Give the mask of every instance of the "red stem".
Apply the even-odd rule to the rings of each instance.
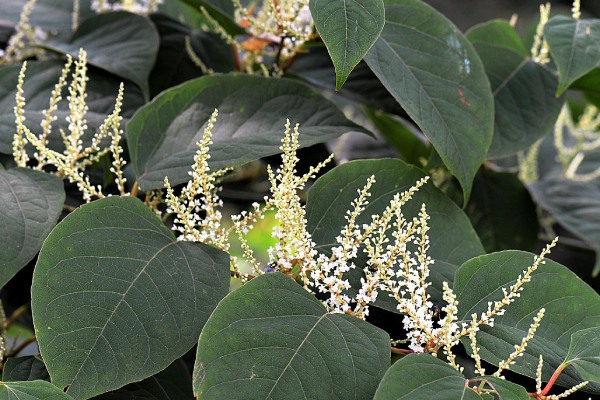
[[[414,351],[413,350],[405,349],[400,349],[392,347],[391,348],[391,352],[393,353],[405,355],[414,353]]]
[[[541,393],[528,393],[530,397],[536,398],[539,399],[544,399],[545,397],[550,391],[556,381],[562,372],[569,364],[564,362],[563,363],[559,365],[543,389]]]

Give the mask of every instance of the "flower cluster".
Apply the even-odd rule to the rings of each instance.
[[[93,0],[91,4],[91,9],[97,13],[100,13],[112,11],[126,11],[142,15],[146,15],[157,11],[158,5],[163,3],[163,0]]]
[[[88,108],[86,102],[87,70],[86,51],[80,50],[78,60],[74,61],[69,56],[50,97],[48,109],[43,111],[44,119],[41,123],[41,132],[36,136],[25,124],[25,107],[24,86],[27,63],[23,63],[18,79],[15,112],[16,132],[13,138],[13,156],[18,167],[28,167],[30,159],[25,147],[29,143],[36,149],[33,155],[37,163],[32,167],[39,170],[49,165],[58,176],[68,179],[70,183],[75,183],[83,195],[84,200],[88,202],[94,197],[101,198],[105,197],[100,186],[93,186],[84,170],[107,153],[111,153],[113,160],[110,171],[116,176],[115,182],[121,195],[125,195],[125,178],[122,171],[126,163],[122,157],[123,150],[119,143],[123,134],[121,127],[122,116],[120,116],[123,97],[123,87],[121,83],[113,111],[93,135],[88,146],[83,147],[83,138],[87,131],[86,115]],[[68,123],[68,134],[61,128],[60,133],[65,148],[62,153],[49,148],[49,136],[52,130],[52,124],[57,118],[55,114],[62,99],[61,94],[67,83],[68,74],[74,62],[75,66],[68,89],[68,98],[69,114],[66,119]],[[105,147],[101,144],[106,140],[110,140],[110,146]]]
[[[43,51],[35,45],[40,41],[46,38],[46,33],[40,29],[32,27],[29,22],[29,19],[37,0],[29,0],[24,6],[21,13],[19,22],[15,28],[15,32],[10,38],[5,50],[0,50],[0,66],[19,62],[33,56],[37,56],[39,58],[43,58]]]

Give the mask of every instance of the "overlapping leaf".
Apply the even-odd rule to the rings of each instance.
[[[112,12],[94,16],[83,21],[67,42],[52,40],[48,46],[53,49],[77,57],[81,47],[86,51],[89,64],[103,69],[138,85],[146,96],[149,96],[148,78],[155,61],[159,45],[159,37],[152,23],[146,18],[135,14],[124,12]]]
[[[35,269],[32,287],[32,310],[38,343],[45,363],[54,384],[64,389],[76,399],[86,399],[148,377],[163,369],[193,346],[206,320],[220,299],[227,293],[229,284],[229,258],[227,254],[200,243],[177,242],[170,230],[161,224],[159,218],[135,197],[111,197],[82,206],[57,225],[45,242]]]
[[[48,382],[41,380],[34,381],[14,382],[4,382],[0,383],[0,400],[72,400],[72,398],[57,387]]]
[[[321,251],[328,251],[332,246],[337,245],[336,239],[346,222],[346,210],[351,210],[351,204],[370,176],[374,175],[377,182],[372,187],[368,205],[358,220],[359,224],[371,222],[371,216],[383,212],[395,194],[407,190],[425,175],[422,171],[399,160],[389,159],[381,160],[361,160],[342,164],[318,179],[310,189],[307,204],[308,229]],[[456,267],[470,258],[484,253],[482,246],[467,217],[451,200],[434,187],[433,183],[428,183],[418,191],[402,210],[407,219],[416,216],[422,204],[426,205],[430,220],[430,247],[428,254],[436,261],[431,267],[431,278],[434,283],[430,291],[435,300],[441,300],[442,281],[451,283]],[[395,306],[387,296],[379,296],[376,305],[395,311]]]
[[[26,118],[25,123],[33,133],[37,134],[41,133],[40,122],[44,119],[43,110],[48,109],[51,93],[60,76],[64,61],[28,61],[24,87],[24,96],[26,100],[25,114]],[[88,144],[94,131],[113,110],[120,82],[117,77],[99,70],[89,70],[88,74],[87,95],[86,99],[89,109],[86,115],[88,133],[83,137],[84,145]],[[14,111],[17,80],[21,65],[0,68],[0,153],[12,154],[12,141],[15,130],[15,120]],[[58,118],[53,124],[53,133],[49,136],[50,147],[57,150],[64,147],[59,132],[59,128],[68,133],[68,123],[65,118],[70,114],[66,98],[68,93],[66,87],[63,92],[63,100],[58,106],[58,110],[53,114]],[[127,118],[144,103],[143,96],[140,89],[136,85],[125,83],[122,115]]]
[[[0,288],[4,286],[7,282],[37,254],[47,236],[55,225],[62,211],[65,195],[61,179],[55,176],[23,168],[18,168],[7,170],[0,170],[0,231],[3,243],[0,247]]]
[[[254,279],[241,288],[229,294],[217,307],[204,328],[200,337],[194,374],[194,391],[198,398],[214,399],[241,398],[255,398],[291,400],[311,398],[318,399],[372,399],[378,383],[390,363],[389,336],[383,331],[359,319],[338,314],[328,314],[322,304],[293,280],[279,273],[272,273]]]
[[[138,111],[127,126],[128,145],[132,160],[141,188],[147,190],[162,187],[166,175],[172,184],[187,182],[194,155],[209,118],[215,108],[219,109],[219,118],[213,130],[210,162],[213,169],[240,164],[279,152],[286,118],[293,124],[300,123],[300,146],[306,146],[323,142],[350,131],[364,131],[364,129],[350,122],[335,105],[301,83],[285,79],[274,79],[247,75],[215,76],[197,78],[164,92],[150,103]]]
[[[575,332],[571,336],[571,341],[568,353],[566,357],[565,362],[575,367],[583,379],[596,382],[600,382],[600,327],[596,327],[590,328]]]
[[[466,201],[470,194],[473,177],[486,156],[492,139],[494,114],[492,93],[481,62],[471,44],[450,21],[427,5],[417,0],[385,0],[385,26],[380,36],[365,57],[365,61],[385,86],[430,140],[448,168],[459,179]]]
[[[320,0],[311,0],[309,4],[314,23],[329,52],[336,70],[336,91],[340,89],[354,68],[362,59],[378,37],[382,30],[385,22],[384,0],[342,0],[338,1]]]
[[[540,353],[544,359],[543,375],[546,381],[567,355],[572,333],[588,328],[597,327],[600,323],[600,296],[571,271],[558,263],[547,260],[532,276],[530,282],[525,284],[523,292],[513,303],[506,307],[506,313],[502,316],[495,316],[494,327],[483,326],[477,335],[477,344],[481,349],[480,354],[483,359],[493,364],[505,359],[514,351],[514,345],[519,344],[526,335],[534,317],[541,308],[545,308],[545,315],[533,339],[531,339],[523,356],[517,359],[511,370],[535,378]],[[454,288],[458,300],[459,318],[469,320],[473,313],[480,314],[488,309],[488,302],[498,301],[503,298],[502,289],[514,285],[517,279],[534,261],[534,254],[518,251],[505,251],[477,257],[468,261],[460,267],[456,274]],[[582,378],[567,369],[558,379],[558,383],[569,387],[579,383]],[[600,394],[600,384],[589,384],[585,390]]]
[[[552,57],[558,67],[559,77],[559,84],[555,94],[560,95],[577,79],[600,65],[600,19],[580,19],[576,20],[566,16],[555,16],[548,21],[544,27],[544,37],[548,43]]]
[[[448,364],[428,354],[411,354],[399,360],[390,367],[383,378],[375,394],[374,400],[403,400],[420,399],[443,400],[449,399],[460,400],[466,400],[483,399],[478,394],[466,387],[466,378]]]
[[[37,356],[25,356],[23,357],[9,357],[5,362],[2,373],[2,381],[7,382],[23,381],[44,380],[49,381],[50,379],[49,375],[42,360]]]
[[[73,10],[74,2],[67,1],[45,0],[37,0],[34,6],[29,19],[31,25],[37,27],[54,32],[71,32],[73,21]],[[3,0],[0,4],[0,16],[5,20],[18,24],[22,10],[28,0]],[[91,0],[79,0],[79,19],[80,21],[95,14],[90,8]]]
[[[558,80],[553,73],[529,58],[522,41],[506,20],[495,20],[477,26],[467,33],[467,37],[472,43],[481,58],[491,85],[495,105],[494,134],[488,154],[489,157],[505,157],[526,149],[551,130],[560,112],[565,97],[555,97],[558,84]]]

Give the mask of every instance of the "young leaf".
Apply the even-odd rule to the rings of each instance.
[[[17,168],[8,170],[0,170],[0,221],[0,236],[4,244],[0,247],[0,289],[4,286],[17,272],[31,261],[38,252],[47,236],[55,225],[62,211],[65,195],[61,179],[52,175],[23,168]]]
[[[112,12],[97,15],[82,21],[78,28],[66,43],[55,39],[51,40],[48,45],[51,49],[77,57],[80,49],[86,50],[89,64],[101,68],[122,78],[132,81],[140,87],[147,99],[149,97],[148,78],[155,61],[159,45],[159,36],[154,26],[147,18],[127,12]]]
[[[163,188],[164,177],[168,176],[172,184],[187,182],[189,178],[188,172],[205,126],[215,108],[220,109],[219,117],[212,132],[211,167],[214,170],[228,166],[234,166],[266,156],[279,153],[286,117],[294,124],[300,123],[300,143],[302,147],[326,141],[350,131],[366,131],[345,118],[343,114],[335,105],[301,83],[286,79],[276,79],[247,75],[230,75],[226,76],[206,76],[190,81],[164,92],[136,113],[127,126],[128,145],[132,162],[142,190]]]
[[[481,62],[471,44],[450,21],[429,6],[417,0],[385,0],[385,26],[380,36],[365,57],[365,61],[385,86],[420,128],[431,142],[452,174],[457,177],[463,190],[465,203],[470,194],[473,177],[486,157],[492,138],[494,113],[492,93]]]
[[[496,365],[500,361],[506,359],[514,350],[514,345],[519,344],[526,335],[534,317],[541,308],[545,308],[545,314],[535,335],[530,341],[523,356],[516,359],[509,369],[520,374],[535,377],[540,353],[544,359],[543,377],[547,380],[555,369],[561,364],[567,355],[571,334],[582,329],[597,327],[600,323],[600,296],[576,275],[564,266],[550,260],[546,260],[531,276],[531,281],[524,284],[524,288],[517,299],[506,307],[506,313],[501,316],[496,316],[493,327],[483,326],[477,334],[477,341],[482,359]],[[479,314],[488,310],[488,302],[499,301],[503,298],[502,288],[509,288],[516,280],[534,261],[534,254],[518,251],[504,251],[477,257],[468,261],[460,267],[455,276],[454,289],[458,299],[459,319],[470,320],[473,313]],[[580,377],[567,370],[556,381],[561,385],[569,387],[581,382]],[[600,394],[600,384],[588,384],[585,390]]]
[[[26,356],[22,357],[10,357],[6,359],[2,372],[2,381],[7,382],[24,381],[43,380],[50,381],[50,378],[43,361],[37,356]]]
[[[0,383],[0,400],[72,400],[72,398],[57,387],[48,382],[40,380],[34,380],[36,381],[13,382],[4,382]]]
[[[340,90],[342,86],[356,65],[360,62],[382,31],[385,21],[384,0],[342,0],[338,1],[322,0],[310,0],[309,6],[315,26],[328,50],[336,70],[336,90]]]
[[[160,219],[139,200],[131,197],[109,197],[80,207],[57,225],[44,243],[34,273],[32,288],[32,313],[40,350],[53,383],[62,388],[67,387],[67,393],[76,399],[86,399],[153,375],[181,356],[193,346],[206,320],[220,299],[227,293],[229,285],[229,258],[227,254],[200,243],[177,242],[172,232],[161,223]]]
[[[308,229],[321,251],[326,251],[336,244],[336,238],[346,223],[345,212],[351,208],[351,204],[357,195],[357,191],[363,187],[370,176],[374,174],[376,182],[372,187],[368,205],[357,222],[361,224],[371,222],[371,215],[381,213],[396,193],[406,190],[425,175],[422,171],[399,160],[390,159],[380,160],[361,160],[349,162],[338,166],[318,179],[310,189],[307,202],[307,211]],[[426,204],[428,212],[431,216],[429,233],[431,241],[428,253],[435,261],[431,268],[431,275],[434,282],[430,293],[436,301],[442,298],[442,281],[451,282],[456,268],[468,259],[484,253],[483,247],[465,214],[447,197],[429,182],[418,191],[403,209],[404,215],[411,218],[417,214],[422,204]],[[377,305],[393,311],[397,305],[387,296],[378,296]],[[361,268],[361,262],[357,259],[356,264]]]
[[[557,65],[559,74],[559,84],[556,93],[558,97],[577,79],[600,65],[600,19],[582,19],[576,20],[566,16],[555,16],[548,21],[544,27],[544,37],[547,41],[553,58]]]
[[[392,365],[385,374],[375,394],[374,400],[406,400],[419,399],[442,400],[450,399],[461,400],[483,399],[466,385],[467,381],[465,377],[446,363],[429,354],[411,354],[404,357]]]
[[[494,133],[488,156],[494,158],[510,156],[527,148],[551,130],[559,114],[565,98],[554,96],[559,82],[553,73],[529,58],[522,42],[512,26],[505,20],[495,20],[477,26],[468,32],[467,36],[481,58],[493,92],[495,106]]]
[[[564,362],[574,366],[583,379],[596,382],[600,382],[600,326],[582,330],[575,332],[571,335],[571,341],[568,353]]]
[[[198,398],[227,399],[231,398],[298,399],[372,399],[377,385],[390,363],[389,336],[383,331],[364,321],[344,315],[327,313],[323,305],[292,279],[279,273],[272,273],[255,278],[223,299],[209,319],[200,336],[194,373],[194,391]]]

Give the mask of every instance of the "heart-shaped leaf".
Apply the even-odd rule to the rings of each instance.
[[[336,91],[340,89],[350,74],[379,36],[385,23],[384,0],[342,0],[338,1],[320,0],[311,0],[309,4],[315,26],[328,50],[336,70]]]
[[[40,122],[44,119],[43,110],[48,109],[51,93],[60,76],[64,63],[60,61],[28,61],[24,87],[26,124],[33,133],[37,134],[41,132]],[[87,95],[86,99],[89,109],[85,117],[87,121],[88,129],[87,134],[83,137],[84,145],[89,144],[93,133],[113,110],[119,86],[119,80],[114,76],[100,70],[92,69],[88,71]],[[21,65],[0,68],[0,153],[12,154],[12,142],[15,131],[15,117],[14,113],[16,89]],[[53,129],[49,139],[49,146],[56,150],[64,148],[59,132],[60,128],[68,132],[68,123],[65,118],[70,115],[66,98],[68,93],[66,87],[62,94],[63,100],[58,106],[58,110],[53,114],[58,118],[53,124]],[[125,83],[122,115],[127,118],[145,102],[140,89],[134,84]]]
[[[160,219],[139,200],[131,197],[109,197],[83,206],[64,219],[49,235],[40,253],[34,274],[32,288],[32,312],[40,351],[53,382],[76,399],[86,399],[148,377],[163,369],[193,346],[206,320],[220,299],[227,293],[229,284],[229,258],[227,254],[200,243],[177,242],[172,232],[161,223]]]
[[[494,113],[492,93],[481,61],[470,43],[450,21],[429,6],[417,0],[385,0],[385,26],[380,36],[364,58],[366,62],[388,90],[421,129],[433,145],[452,174],[457,177],[463,190],[465,203],[470,194],[473,177],[486,157],[492,138]]]
[[[230,398],[299,399],[372,399],[378,383],[390,363],[389,337],[385,332],[362,320],[339,314],[328,314],[322,304],[293,280],[279,273],[272,273],[255,278],[223,299],[209,319],[200,337],[194,374],[194,391],[198,398],[226,399]]]
[[[514,345],[519,344],[526,335],[534,317],[541,308],[545,308],[545,314],[535,335],[529,342],[523,357],[519,357],[511,367],[512,371],[535,378],[540,353],[544,359],[543,377],[547,380],[554,371],[564,360],[568,352],[571,334],[586,328],[597,327],[600,323],[600,296],[569,269],[551,260],[547,260],[531,275],[531,281],[526,283],[518,299],[506,307],[506,314],[495,317],[494,327],[483,326],[477,334],[477,344],[481,349],[480,354],[483,359],[493,364],[505,359],[514,351]],[[473,313],[480,314],[488,310],[488,302],[499,301],[503,298],[502,289],[514,285],[517,279],[534,261],[534,254],[518,251],[504,251],[478,257],[468,261],[460,267],[455,276],[454,289],[458,299],[459,319],[470,320]],[[580,377],[567,370],[558,379],[557,383],[570,387],[580,382]],[[600,394],[600,384],[589,384],[585,390]]]
[[[62,180],[52,175],[23,168],[17,168],[8,170],[0,170],[0,233],[4,244],[0,248],[0,288],[4,286],[7,282],[37,254],[47,236],[55,225],[61,213],[65,197]]]
[[[590,328],[575,332],[571,336],[571,341],[565,363],[574,366],[583,379],[596,382],[600,382],[600,326]]]
[[[135,14],[124,12],[111,12],[94,16],[83,21],[78,28],[67,42],[63,42],[56,39],[50,41],[47,46],[54,50],[77,57],[81,48],[87,52],[88,63],[135,83],[141,88],[146,97],[149,97],[148,78],[155,61],[159,45],[159,36],[153,24],[146,18]]]
[[[211,168],[216,169],[240,164],[266,156],[279,153],[286,119],[300,124],[300,143],[302,147],[323,142],[350,131],[366,131],[345,118],[342,112],[332,103],[299,82],[286,79],[276,79],[247,75],[216,75],[198,78],[166,91],[136,113],[127,126],[128,145],[132,160],[141,188],[145,190],[162,188],[165,176],[174,184],[187,182],[198,142],[214,109],[219,109],[219,117],[212,132],[211,159]]]
[[[337,245],[336,238],[347,221],[345,211],[351,209],[351,204],[370,176],[374,174],[376,182],[372,187],[368,205],[357,222],[361,224],[371,222],[371,216],[383,212],[395,194],[406,190],[426,175],[422,171],[399,160],[391,159],[361,160],[345,163],[335,168],[318,179],[310,189],[307,204],[308,229],[321,251],[328,251],[332,246]],[[428,254],[436,261],[431,267],[431,278],[434,283],[430,293],[436,302],[442,299],[442,281],[452,282],[455,269],[468,259],[484,253],[482,246],[466,215],[447,197],[432,184],[428,183],[422,187],[404,207],[403,212],[407,219],[417,215],[421,205],[425,203],[430,218],[430,247]],[[394,311],[397,305],[388,296],[379,296],[376,305]]]
[[[488,154],[492,158],[509,156],[526,149],[551,130],[564,102],[564,97],[555,97],[558,81],[553,73],[529,58],[522,42],[512,26],[505,20],[495,20],[477,26],[467,33],[467,37],[472,43],[481,58],[491,85],[495,105],[494,134]]]
[[[448,364],[428,354],[410,354],[397,361],[389,368],[376,391],[374,400],[402,400],[420,399],[443,400],[449,399],[458,400],[469,400],[482,398],[467,386],[467,379]]]
[[[0,383],[0,400],[72,400],[72,398],[57,387],[48,382],[41,380],[34,380],[36,381],[13,382],[4,382]]]
[[[600,65],[600,19],[580,19],[576,20],[566,16],[555,16],[544,25],[544,37],[547,41],[553,58],[558,68],[559,76],[559,84],[556,92],[557,96],[561,94],[577,79]]]

